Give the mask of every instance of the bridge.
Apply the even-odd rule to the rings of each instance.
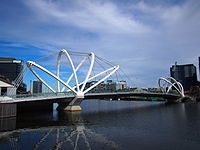
[[[74,52],[63,49],[56,53],[34,61],[27,61],[26,66],[16,79],[13,86],[17,88],[21,84],[23,76],[26,70],[30,70],[34,76],[44,84],[52,93],[47,93],[24,95],[15,95],[5,96],[1,97],[0,102],[0,117],[7,117],[16,115],[16,105],[24,104],[23,107],[28,106],[34,107],[32,104],[39,104],[35,106],[36,107],[43,107],[44,104],[52,105],[52,103],[58,103],[59,105],[58,109],[70,111],[81,111],[80,103],[85,99],[114,99],[118,100],[123,99],[127,99],[133,97],[151,97],[162,98],[168,101],[176,101],[182,97],[185,97],[183,88],[181,84],[171,77],[167,78],[161,78],[158,80],[158,84],[161,91],[160,93],[144,92],[132,92],[134,91],[119,92],[91,93],[92,89],[96,87],[104,81],[116,73],[120,69],[119,65],[114,65],[108,61],[95,55],[94,53],[90,53]],[[39,64],[39,61],[48,57],[56,55],[56,73],[44,67],[44,64]],[[70,66],[71,72],[69,73],[69,68],[65,74],[69,74],[67,81],[64,81],[64,78],[62,78],[61,64],[63,64],[62,55],[66,57],[67,64]],[[97,73],[94,73],[95,67],[95,63],[99,64],[103,69]],[[82,57],[76,65],[74,60],[72,58],[73,55],[78,55]],[[49,83],[49,78],[53,78],[57,84],[56,88]],[[85,85],[92,80],[97,80],[94,84],[88,87]],[[89,62],[88,69],[87,67],[83,67],[83,64],[87,61]],[[102,61],[107,64],[107,68],[103,67],[100,61]],[[177,91],[176,94],[169,93],[173,90],[172,89]],[[42,78],[44,74],[48,75],[47,79]],[[80,71],[81,66],[84,70]],[[83,72],[87,75],[83,76]],[[80,77],[83,77],[81,82]],[[86,72],[86,68],[89,70]],[[13,90],[11,93],[15,91]]]
[[[158,98],[164,98],[159,100],[162,101],[166,101],[171,102],[175,101],[180,98],[182,97],[176,94],[159,93],[145,92],[133,92],[129,91],[131,92],[114,92],[96,93],[89,93],[85,94],[84,99],[98,99],[102,100],[106,99],[113,100],[120,100],[123,98],[127,99],[133,97],[139,97]],[[24,94],[15,96],[12,98],[5,99],[0,101],[0,104],[11,103],[22,103],[46,101],[53,102],[51,103],[69,102],[76,97],[74,94],[63,92],[59,92],[61,93],[55,93],[37,94],[30,94],[26,95]]]

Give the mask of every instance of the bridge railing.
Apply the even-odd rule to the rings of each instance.
[[[48,93],[41,93],[27,94],[10,95],[8,96],[0,96],[0,101],[5,100],[20,99],[29,98],[44,97],[49,97],[67,95],[74,95],[74,93],[72,92],[59,92],[55,93],[52,92]]]
[[[0,96],[0,101],[7,100],[11,100],[14,99],[12,100],[20,99],[18,100],[23,99],[30,98],[47,97],[63,96],[68,95],[75,95],[75,93],[70,91],[68,92],[62,92],[52,93],[54,92],[46,93],[42,93],[26,94],[11,95],[7,96]],[[124,90],[94,90],[87,92],[90,93],[117,93],[126,92],[141,93],[161,93],[163,92],[153,91],[143,91],[141,92],[141,91],[126,89],[122,89]],[[173,94],[177,95],[177,93],[175,92],[171,92],[168,94]]]

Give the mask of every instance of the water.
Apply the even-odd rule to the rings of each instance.
[[[200,103],[190,103],[168,104],[161,102],[140,102],[118,101],[109,101],[87,100],[82,102],[81,106],[84,110],[80,113],[58,113],[56,110],[52,113],[40,113],[22,114],[16,118],[10,119],[4,127],[3,129],[10,128],[10,131],[4,131],[0,132],[0,150],[19,149],[25,150],[28,149],[38,149],[42,150],[53,149],[80,149],[78,150],[91,149],[99,150],[106,149],[128,149],[133,150],[152,149],[167,150],[178,149],[176,150],[200,149]],[[5,121],[1,120],[1,124]]]

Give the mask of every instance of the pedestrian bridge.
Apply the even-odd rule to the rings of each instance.
[[[125,99],[130,99],[134,97],[147,97],[161,98],[168,101],[175,101],[180,98],[184,96],[184,91],[182,85],[173,78],[159,78],[158,83],[159,87],[162,93],[141,92],[141,93],[129,90],[125,92],[113,92],[95,93],[91,93],[93,89],[112,76],[120,69],[119,65],[114,65],[108,61],[104,60],[104,59],[97,56],[93,53],[74,52],[63,49],[55,53],[40,59],[33,61],[27,61],[26,65],[28,65],[24,69],[19,75],[15,81],[13,86],[17,88],[21,84],[26,70],[30,70],[34,76],[46,86],[52,93],[47,93],[24,95],[17,95],[5,96],[1,97],[0,102],[0,108],[3,112],[4,107],[3,104],[15,104],[20,103],[41,102],[58,103],[60,109],[64,110],[73,111],[80,111],[81,109],[80,104],[83,99],[118,99],[116,100]],[[39,61],[45,58],[55,55],[56,59],[49,63],[49,70],[44,64],[46,63],[39,63]],[[63,54],[66,57],[65,62],[69,67],[62,76],[61,64],[63,65],[64,63],[61,59]],[[75,65],[75,60],[72,59],[74,55],[82,56],[79,60]],[[104,69],[95,73],[96,66],[95,63]],[[57,82],[56,88],[50,84],[50,78],[54,79],[53,83]],[[92,81],[96,79],[96,82],[88,87],[86,86],[88,82]],[[56,70],[55,73],[51,66],[52,64],[56,64]],[[177,91],[177,94],[169,94],[172,89]],[[88,67],[83,67],[83,63],[89,62]],[[101,65],[101,61],[107,64],[107,68]],[[45,78],[43,78],[44,74],[49,75]],[[83,70],[81,72],[80,70],[82,66]],[[66,76],[68,77],[66,82]],[[12,111],[11,107],[9,111]]]
[[[154,101],[159,101],[174,102],[178,100],[181,96],[177,94],[162,93],[144,92],[134,92],[131,91],[127,92],[114,92],[94,93],[89,93],[85,94],[84,99],[81,100],[90,99],[109,100],[126,100],[143,101],[152,101],[155,99],[150,99],[153,98],[158,98]],[[0,104],[13,103],[25,103],[34,102],[47,101],[53,103],[63,103],[61,102],[70,103],[76,96],[76,95],[70,92],[60,92],[58,93],[46,93],[32,94],[28,94],[16,95],[8,97],[9,96],[3,97],[1,97]]]

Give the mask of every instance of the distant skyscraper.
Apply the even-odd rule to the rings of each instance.
[[[175,78],[178,81],[183,85],[184,90],[189,90],[191,86],[193,86],[197,84],[198,83],[197,81],[197,77],[196,68],[193,64],[179,65],[176,64],[174,65],[170,68],[170,73],[171,77]]]
[[[42,93],[42,82],[38,80],[39,81],[33,81],[33,93]]]
[[[200,56],[199,58],[199,77],[200,75]]]

